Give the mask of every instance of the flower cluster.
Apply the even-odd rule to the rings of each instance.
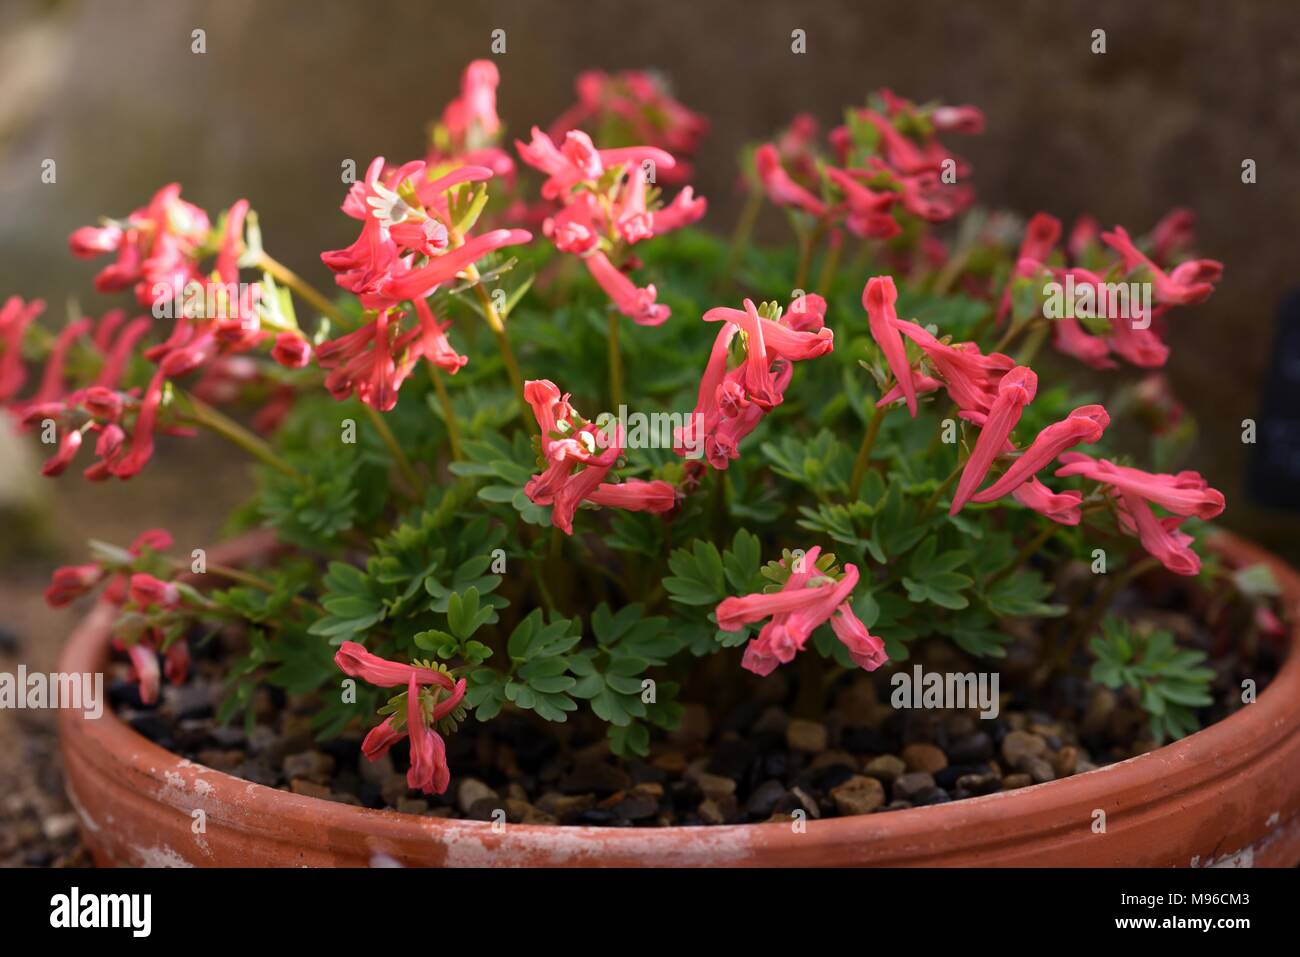
[[[807,214],[828,228],[844,228],[853,236],[864,239],[890,239],[903,233],[906,219],[928,223],[943,223],[970,205],[974,193],[962,181],[970,174],[970,165],[943,146],[937,134],[947,132],[977,134],[983,131],[983,114],[973,106],[919,106],[882,89],[867,107],[848,112],[847,122],[829,132],[829,155],[821,155],[816,146],[817,124],[809,115],[800,115],[778,140],[760,145],[753,156],[756,176],[771,203]]]
[[[545,221],[543,230],[559,251],[578,255],[619,312],[640,325],[657,326],[669,318],[670,308],[658,302],[654,284],[638,288],[621,267],[630,268],[633,263],[625,261],[626,250],[637,243],[696,222],[706,213],[707,200],[695,197],[690,186],[684,187],[668,205],[659,203],[658,171],[672,169],[676,162],[671,154],[654,146],[633,146],[598,150],[585,132],[570,129],[559,146],[544,132],[534,126],[530,143],[516,142],[521,159],[547,176],[541,190],[543,198],[559,204],[559,209]]]
[[[825,326],[826,302],[820,295],[811,294],[795,299],[784,313],[777,305],[765,303],[761,311],[747,298],[743,310],[719,306],[704,313],[704,321],[722,323],[700,382],[693,421],[700,423],[705,458],[714,469],[726,469],[730,461],[739,457],[739,443],[755,429],[765,414],[781,404],[791,380],[795,361],[815,358],[833,351],[834,331]],[[743,356],[736,365],[730,367],[733,342],[739,335]],[[680,438],[676,448],[679,454],[686,452]]]
[[[668,185],[686,184],[694,177],[691,161],[708,129],[707,120],[672,97],[662,78],[649,72],[632,70],[610,74],[596,69],[580,73],[575,83],[577,101],[557,118],[548,130],[551,140],[563,142],[570,131],[586,129],[595,131],[600,142],[614,147],[642,143],[662,149],[674,157],[676,164],[659,171],[660,181]]]
[[[1055,251],[1063,229],[1059,220],[1041,211],[1029,220],[1012,273],[998,306],[997,323],[1003,325],[1010,313],[1016,280],[1053,280],[1066,290],[1063,309],[1051,308],[1053,344],[1060,351],[1098,369],[1115,368],[1112,353],[1141,368],[1163,367],[1170,352],[1161,334],[1167,312],[1173,306],[1195,304],[1209,298],[1222,272],[1222,263],[1206,259],[1186,259],[1166,270],[1174,257],[1184,252],[1191,242],[1192,217],[1186,210],[1174,210],[1152,230],[1152,257],[1142,253],[1122,226],[1100,233],[1094,221],[1084,218],[1073,228],[1067,246],[1075,265],[1065,265],[1065,254]],[[1135,290],[1148,283],[1153,293],[1149,306]]]
[[[533,476],[525,486],[525,493],[535,504],[552,506],[551,523],[571,536],[573,515],[582,503],[631,511],[668,512],[676,506],[676,489],[666,481],[629,479],[618,483],[604,481],[623,453],[624,439],[618,422],[611,422],[603,428],[582,418],[556,386],[547,379],[526,383],[525,396],[540,429],[540,458],[543,471]]]
[[[834,577],[833,556],[822,557],[818,545],[797,556],[781,562],[779,567],[789,575],[778,590],[726,598],[716,608],[716,618],[719,629],[724,632],[736,632],[746,625],[769,618],[758,635],[747,644],[742,661],[743,667],[761,676],[769,675],[778,665],[789,663],[802,651],[815,628],[829,621],[835,638],[843,644],[852,660],[864,670],[873,671],[888,661],[882,640],[872,635],[851,608],[852,592],[859,579],[858,567],[846,563],[839,578]]]

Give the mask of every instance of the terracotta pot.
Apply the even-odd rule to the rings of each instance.
[[[80,817],[83,837],[100,865],[193,866],[366,866],[380,853],[406,865],[563,866],[742,865],[1292,866],[1300,860],[1300,643],[1297,627],[1284,668],[1255,704],[1181,741],[1103,769],[1024,789],[936,806],[857,817],[809,821],[802,833],[783,823],[650,829],[506,825],[415,816],[339,804],[271,789],[183,760],[148,741],[107,711],[96,721],[70,710],[60,713],[59,729],[70,797]],[[89,615],[69,640],[59,666],[65,672],[101,671],[105,665],[111,611],[101,605]],[[1214,543],[1232,561],[1264,561],[1272,567],[1292,608],[1300,601],[1300,574],[1257,547],[1225,534]],[[234,563],[266,550],[266,538],[239,541],[219,559]],[[1096,810],[1105,811],[1105,833],[1093,832]],[[204,811],[205,831],[195,834],[196,810]]]

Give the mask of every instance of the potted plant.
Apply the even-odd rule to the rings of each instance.
[[[1176,210],[1145,237],[1037,214],[1027,223],[974,209],[969,167],[947,144],[984,126],[974,106],[918,105],[883,90],[820,141],[807,116],[742,159],[750,202],[730,242],[696,228],[707,204],[690,189],[689,161],[707,125],[646,74],[584,74],[574,108],[507,148],[495,107],[496,66],[473,62],[419,161],[344,165],[343,213],[358,221],[356,242],[320,255],[339,290],[330,297],[274,259],[246,200],[213,219],[168,185],[136,212],[73,233],[74,255],[113,257],[96,286],[135,300],[97,320],[77,316],[52,338],[33,322],[41,305],[11,298],[0,319],[0,396],[22,424],[58,446],[43,471],[58,475],[93,443],[87,479],[128,478],[149,464],[156,436],[208,428],[254,460],[255,482],[230,544],[208,551],[152,529],[124,548],[95,542],[88,564],[57,570],[47,596],[58,605],[103,588],[62,659],[65,672],[111,670],[113,710],[97,720],[65,711],[60,725],[71,796],[99,861],[144,864],[497,864],[816,863],[1293,864],[1300,856],[1297,718],[1288,703],[1300,682],[1278,598],[1300,595],[1295,572],[1204,524],[1225,510],[1224,496],[1176,464],[1193,432],[1162,376],[1166,316],[1209,297],[1222,267],[1191,255],[1191,214]],[[784,211],[795,241],[760,247],[749,236],[765,204]],[[35,390],[23,388],[22,342],[49,358]],[[1109,372],[1086,389],[1072,383],[1080,366]]]

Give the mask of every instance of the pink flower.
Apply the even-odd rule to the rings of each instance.
[[[623,272],[614,267],[604,252],[596,251],[585,257],[584,261],[590,273],[609,297],[618,311],[640,325],[657,326],[666,321],[671,314],[670,308],[656,302],[657,291],[653,283],[639,289]]]
[[[962,471],[951,503],[950,514],[957,514],[982,482],[995,460],[1002,452],[1025,407],[1035,396],[1038,376],[1028,367],[1018,366],[1006,373],[999,382],[997,397],[990,408],[974,447]]]
[[[180,603],[180,593],[175,583],[165,582],[147,573],[138,572],[130,576],[129,595],[134,603],[142,608],[156,605],[165,609],[176,608]]]
[[[871,335],[880,348],[906,402],[910,415],[915,418],[917,411],[916,388],[911,367],[897,322],[895,307],[897,292],[892,276],[877,276],[869,279],[864,289],[862,297],[863,306],[867,311]]]
[[[962,412],[987,414],[996,397],[999,380],[1016,364],[1011,358],[999,353],[982,355],[975,343],[944,344],[917,323],[899,320],[896,325],[900,332],[917,343],[938,376],[942,381],[949,396]]]
[[[1103,405],[1088,405],[1073,410],[1066,419],[1052,424],[1041,430],[1030,445],[995,482],[982,491],[971,496],[970,500],[977,503],[991,502],[1015,491],[1065,451],[1081,443],[1092,444],[1098,441],[1111,420]]]
[[[1138,250],[1123,227],[1117,226],[1113,231],[1101,234],[1101,240],[1120,254],[1124,269],[1129,272],[1142,267],[1149,272],[1156,302],[1172,305],[1196,304],[1204,301],[1214,292],[1214,284],[1222,275],[1222,264],[1212,260],[1191,260],[1180,264],[1167,274],[1152,261]]]
[[[660,480],[648,481],[630,479],[618,484],[603,483],[587,496],[587,501],[603,507],[621,508],[628,511],[669,512],[676,506],[677,494],[673,484]]]
[[[826,215],[827,207],[822,201],[792,179],[783,168],[776,148],[770,144],[764,144],[757,149],[754,158],[756,171],[760,181],[770,201],[779,206],[794,207],[819,218]]]
[[[1222,513],[1225,504],[1223,494],[1210,487],[1199,473],[1186,471],[1175,474],[1155,474],[1073,452],[1060,456],[1064,465],[1055,472],[1059,476],[1079,475],[1104,484],[1114,500],[1121,529],[1138,537],[1145,549],[1175,574],[1194,575],[1200,570],[1200,559],[1190,547],[1192,538],[1179,530],[1184,517],[1193,516],[1208,520]],[[1158,505],[1175,514],[1158,519],[1151,511],[1150,504]]]
[[[272,358],[279,364],[287,368],[296,369],[305,367],[310,363],[312,354],[311,346],[304,337],[299,334],[291,332],[281,332],[276,337],[275,343],[271,353]]]
[[[44,590],[44,598],[50,607],[63,607],[94,589],[106,576],[98,564],[83,564],[85,565],[59,567],[53,573],[50,585]]]
[[[871,636],[852,612],[848,599],[859,578],[856,566],[847,564],[839,581],[816,569],[821,547],[814,547],[795,562],[784,585],[780,591],[725,598],[716,608],[715,617],[721,631],[735,632],[747,624],[771,618],[747,647],[741,665],[762,677],[770,674],[779,664],[788,663],[804,648],[813,630],[830,619],[835,636],[845,644],[856,663],[871,671],[886,660],[881,642]]]
[[[984,114],[979,108],[971,105],[962,105],[958,106],[938,106],[929,115],[935,129],[940,132],[952,132],[970,135],[977,135],[983,133],[985,124]]]
[[[0,308],[0,404],[14,398],[27,379],[21,352],[21,345],[26,329],[45,309],[44,300],[34,300],[26,304],[17,296],[10,296]]]
[[[410,755],[411,765],[407,773],[407,783],[409,788],[428,794],[443,794],[450,784],[450,772],[447,764],[445,744],[440,735],[429,727],[428,718],[425,714],[416,678],[413,674],[408,681],[407,704],[407,728],[410,741]]]
[[[1080,475],[1109,486],[1117,492],[1152,502],[1180,516],[1194,516],[1206,520],[1216,517],[1224,511],[1225,503],[1222,493],[1210,487],[1198,472],[1185,471],[1174,474],[1152,473],[1130,467],[1117,465],[1106,459],[1094,459],[1080,453],[1069,453],[1060,457],[1065,466],[1056,472],[1057,476]]]
[[[188,676],[191,661],[191,657],[187,641],[184,637],[179,637],[164,651],[164,675],[169,683],[174,686],[183,684]]]
[[[490,60],[481,59],[470,62],[462,74],[460,96],[449,103],[443,112],[442,123],[458,148],[474,147],[495,137],[501,126],[496,110],[496,92],[500,79],[496,65]]]
[[[653,226],[656,234],[661,234],[691,225],[700,220],[707,211],[707,200],[702,197],[695,197],[692,187],[687,185],[678,192],[671,203],[653,213]]]
[[[1058,523],[1066,525],[1078,525],[1082,517],[1082,494],[1072,490],[1055,494],[1035,477],[1030,477],[1027,481],[1017,486],[1011,494],[1018,503],[1037,512]]]
[[[159,691],[161,674],[156,650],[146,640],[142,639],[131,644],[127,649],[132,665],[134,678],[138,684],[140,700],[147,705],[157,703]]]
[[[432,669],[417,667],[381,658],[367,651],[360,643],[345,640],[334,657],[335,663],[344,673],[378,687],[397,687],[412,681],[420,685],[437,685],[447,690],[453,689],[453,681],[447,674]]]
[[[1151,239],[1154,261],[1162,265],[1168,265],[1177,254],[1191,247],[1194,240],[1195,215],[1191,210],[1183,208],[1174,208],[1167,213],[1152,230]]]
[[[1029,220],[1018,252],[1016,266],[1004,289],[996,315],[996,324],[1002,325],[1011,309],[1012,291],[1015,279],[1033,276],[1050,257],[1061,234],[1061,222],[1045,212],[1038,212]]]

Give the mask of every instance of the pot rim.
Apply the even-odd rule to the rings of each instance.
[[[79,710],[60,711],[59,726],[65,757],[72,750],[105,773],[129,777],[128,785],[170,780],[178,772],[201,773],[205,792],[225,797],[227,805],[238,808],[241,828],[284,843],[275,830],[257,822],[291,817],[309,831],[339,830],[372,836],[374,849],[415,836],[444,843],[470,842],[480,855],[461,862],[488,865],[503,860],[490,852],[517,851],[649,859],[665,845],[691,846],[696,857],[676,855],[667,863],[688,863],[697,858],[726,864],[728,850],[761,846],[773,854],[786,849],[801,860],[849,842],[889,841],[907,849],[896,863],[928,863],[939,853],[986,852],[1025,841],[1027,836],[1066,839],[1066,832],[1079,827],[1078,807],[1122,807],[1132,826],[1182,795],[1229,780],[1300,732],[1296,709],[1290,704],[1300,693],[1300,622],[1292,624],[1287,656],[1274,679],[1254,703],[1193,734],[1156,750],[1068,778],[943,804],[875,814],[807,820],[805,832],[797,833],[788,822],[617,828],[589,826],[507,824],[497,832],[491,822],[437,818],[343,804],[271,788],[186,760],[138,734],[107,707],[98,720],[85,719]],[[74,630],[60,656],[58,667],[63,672],[101,672],[107,659],[112,607],[101,601]],[[1210,546],[1233,562],[1268,564],[1281,585],[1285,601],[1294,608],[1300,598],[1300,574],[1267,551],[1228,532],[1216,531]],[[223,563],[239,563],[268,550],[275,543],[270,533],[256,532],[213,550]],[[68,786],[83,825],[98,830]]]

